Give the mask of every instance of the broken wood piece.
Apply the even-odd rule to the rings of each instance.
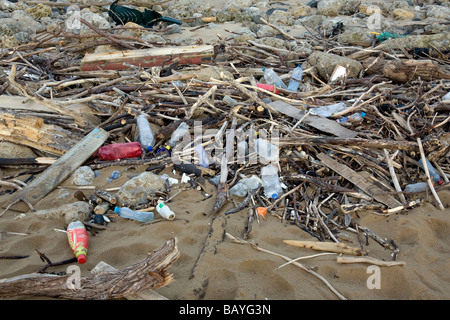
[[[333,120],[318,116],[310,115],[304,118],[305,112],[285,102],[281,101],[274,101],[268,104],[268,105],[279,112],[286,115],[298,120],[303,119],[303,123],[304,123],[321,131],[337,136],[341,138],[356,138],[357,132],[353,131],[342,126],[340,124]]]
[[[371,257],[366,256],[364,257],[350,257],[338,256],[336,261],[341,264],[360,263],[366,263],[371,265],[384,266],[402,266],[406,265],[406,261],[385,261],[381,260]]]
[[[0,298],[6,298],[20,296],[42,296],[62,299],[79,300],[99,300],[118,299],[133,295],[142,290],[160,288],[174,281],[172,274],[168,273],[167,269],[179,258],[179,252],[177,246],[176,239],[170,239],[158,248],[150,252],[146,258],[140,262],[119,270],[101,272],[88,277],[82,276],[74,283],[73,275],[62,276],[47,274],[33,273],[0,280]]]
[[[167,300],[169,299],[161,295],[153,290],[149,289],[145,290],[143,290],[138,292],[135,294],[124,297],[129,300]],[[115,268],[103,261],[100,261],[91,271],[92,274],[97,274],[101,272],[117,272],[117,269]]]
[[[360,248],[350,247],[343,243],[328,242],[312,241],[290,240],[283,240],[284,243],[298,247],[311,249],[321,251],[325,251],[345,254],[349,254],[359,256],[365,255],[369,252]]]
[[[110,70],[122,70],[129,69],[129,65],[133,65],[137,67],[143,67],[162,66],[170,63],[174,59],[179,58],[179,65],[206,64],[212,62],[212,58],[214,54],[214,47],[210,45],[204,45],[200,46],[187,46],[169,47],[135,50],[121,51],[109,53],[86,54],[81,63],[81,71]]]
[[[383,75],[397,82],[405,83],[406,82],[420,79],[426,81],[432,81],[444,79],[449,80],[450,78],[450,74],[444,72],[436,63],[431,60],[412,60],[414,59],[406,60],[399,59],[395,60],[386,61],[383,67]]]
[[[34,180],[15,194],[4,206],[6,209],[0,216],[9,209],[26,212],[26,209],[20,201],[26,199],[30,204],[34,205],[54,189],[78,168],[82,164],[105,142],[109,135],[109,133],[102,129],[96,128],[86,136],[63,155],[54,163],[49,167]]]
[[[338,162],[338,161],[331,158],[325,154],[321,153],[317,155],[317,156],[325,165],[359,188],[379,202],[380,202],[391,208],[403,205],[392,196],[388,194],[373,182],[365,178],[347,166]]]

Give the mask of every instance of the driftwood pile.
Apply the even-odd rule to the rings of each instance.
[[[351,46],[321,35],[292,36],[264,21],[278,32],[278,37],[298,43],[296,50],[283,49],[248,41],[237,44],[219,36],[216,43],[185,48],[172,44],[153,44],[134,38],[117,36],[109,30],[101,30],[81,20],[96,33],[95,38],[67,33],[62,29],[37,35],[32,42],[2,53],[1,62],[3,74],[0,78],[0,139],[33,148],[40,157],[35,159],[12,159],[2,156],[0,166],[19,168],[26,165],[26,175],[46,174],[47,185],[37,193],[14,181],[17,175],[3,176],[0,182],[5,188],[15,189],[4,209],[28,210],[79,166],[87,165],[94,169],[115,165],[143,164],[156,172],[172,164],[172,157],[155,152],[164,145],[181,122],[186,122],[191,128],[200,123],[202,130],[217,129],[216,134],[209,137],[205,146],[224,142],[227,130],[253,128],[255,132],[271,134],[275,128],[279,133],[279,175],[286,188],[277,201],[264,197],[262,188],[242,199],[229,196],[227,191],[244,176],[260,175],[261,165],[230,161],[222,168],[220,159],[211,159],[209,169],[200,168],[198,176],[213,178],[222,174],[217,190],[217,197],[211,216],[223,215],[223,204],[234,200],[237,211],[249,212],[245,236],[250,239],[252,222],[260,218],[256,212],[257,207],[268,208],[267,214],[296,225],[315,240],[339,243],[336,235],[340,230],[350,228],[375,240],[395,253],[399,250],[394,241],[388,241],[351,219],[360,209],[384,216],[399,213],[428,200],[444,211],[437,192],[448,187],[450,170],[449,101],[441,98],[450,91],[449,50],[431,44],[427,49],[414,46],[425,37],[439,40],[439,35],[408,36],[401,38],[374,42],[372,47]],[[149,115],[149,121],[160,130],[155,132],[156,144],[152,152],[144,152],[142,158],[117,161],[101,161],[93,155],[102,144],[136,140],[136,116],[142,112]],[[288,84],[291,70],[301,63],[304,67],[302,83],[297,93],[280,88],[270,92],[256,84],[264,82],[262,68],[273,68]],[[310,56],[330,53],[362,65],[355,76],[351,74],[348,66],[331,63],[331,72]],[[418,161],[427,158],[443,177],[443,185],[433,184],[428,173],[419,168]],[[344,102],[347,108],[326,118],[312,114],[313,108]],[[404,186],[421,181],[429,183],[428,192],[405,193]],[[112,59],[105,54],[92,54],[91,49],[106,43],[118,52]],[[339,122],[335,121],[356,112],[366,112],[362,121]],[[94,132],[102,134],[87,146],[81,142]],[[63,176],[55,173],[55,164],[66,168]],[[360,255],[365,255],[362,240],[360,248],[351,248]],[[341,66],[345,72],[339,77],[334,76]],[[207,78],[198,76],[209,70]],[[22,199],[27,205],[19,208]],[[55,280],[41,278],[39,282]]]

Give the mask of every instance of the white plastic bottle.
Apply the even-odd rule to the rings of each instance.
[[[153,147],[155,143],[155,138],[147,118],[145,114],[140,114],[136,119],[138,129],[139,133],[139,141],[143,148],[147,150],[151,151],[151,149],[148,149]]]
[[[292,72],[290,81],[287,89],[291,91],[297,92],[301,82],[303,73],[303,70],[300,64],[292,71]]]
[[[182,122],[179,126],[172,134],[170,139],[168,143],[169,147],[173,148],[184,135],[185,135],[187,131],[188,133],[189,127],[185,122]]]
[[[161,201],[157,204],[156,208],[157,212],[164,218],[169,220],[173,220],[175,218],[175,214],[174,213],[168,206],[164,204],[165,203]]]
[[[199,159],[199,166],[206,168],[209,168],[209,160],[203,145],[199,144],[194,147],[195,152],[196,152]]]
[[[275,167],[269,164],[261,169],[261,177],[263,182],[264,192],[266,197],[277,200],[282,193],[282,187],[279,178],[277,170]]]
[[[235,195],[239,197],[243,197],[256,188],[260,185],[262,185],[262,182],[260,178],[254,175],[250,177],[242,179],[232,187],[229,191],[230,195]]]
[[[123,218],[130,219],[138,221],[145,223],[150,222],[154,220],[154,213],[152,212],[137,211],[126,207],[115,207],[114,212],[119,214],[119,216]]]
[[[426,162],[428,170],[433,182],[438,184],[442,184],[443,182],[442,178],[440,176],[436,171],[435,169],[429,161],[430,160],[426,159]],[[420,167],[424,170],[423,162],[421,158],[418,163]]]
[[[287,87],[281,79],[275,72],[273,69],[270,69],[262,68],[262,70],[264,73],[264,78],[267,84],[271,85],[275,85],[277,87],[284,88],[282,89],[287,89]]]
[[[423,192],[429,190],[429,187],[427,182],[421,182],[417,183],[411,184],[405,186],[405,192]]]
[[[279,150],[277,146],[268,142],[266,139],[258,138],[255,142],[256,153],[265,160],[268,161],[277,161],[279,157]]]
[[[346,109],[346,104],[342,102],[340,102],[335,104],[324,106],[311,108],[311,112],[309,112],[313,115],[318,115],[324,117],[329,117],[333,115],[333,113],[336,113],[342,111]]]

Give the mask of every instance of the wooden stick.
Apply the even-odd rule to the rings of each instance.
[[[337,260],[337,263],[345,264],[356,263],[365,263],[373,265],[384,266],[402,266],[406,265],[406,261],[384,261],[371,257],[365,256],[367,257],[352,257],[338,256],[336,262]]]
[[[333,252],[338,253],[355,255],[359,256],[367,254],[368,252],[359,248],[350,247],[343,243],[327,242],[311,241],[289,240],[283,240],[284,243],[295,246],[303,248],[307,248],[315,250]]]
[[[432,193],[438,203],[439,207],[443,212],[445,209],[441,201],[434,188],[433,183],[430,176],[424,152],[422,144],[420,137],[418,137],[417,140],[423,164],[424,170],[426,174],[427,178],[427,182]]]
[[[398,181],[393,165],[392,160],[387,150],[383,148],[384,152],[386,161],[388,165],[389,169],[393,182],[394,186],[396,190],[399,194],[400,199],[402,203],[402,204],[406,204],[407,202],[405,197],[402,192],[402,190]]]

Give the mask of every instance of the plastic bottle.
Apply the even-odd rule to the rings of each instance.
[[[313,115],[318,115],[324,117],[329,117],[333,115],[333,113],[339,112],[342,111],[346,109],[346,104],[342,102],[326,106],[316,107],[312,108],[310,113]]]
[[[362,120],[365,117],[366,113],[364,112],[360,112],[362,113],[355,113],[349,116],[338,119],[336,121],[340,123],[347,122],[358,121]]]
[[[278,160],[279,156],[279,150],[277,146],[268,142],[266,139],[258,138],[255,142],[256,151],[259,156],[263,158],[267,161],[274,161]]]
[[[292,71],[292,72],[290,81],[287,89],[291,91],[297,92],[301,82],[303,73],[303,70],[300,64]]]
[[[130,219],[138,221],[145,223],[150,222],[154,220],[154,213],[152,212],[138,211],[125,207],[115,207],[114,212],[118,214],[119,214],[119,216],[123,218]]]
[[[262,70],[264,73],[264,78],[267,84],[272,85],[285,89],[287,89],[287,87],[281,79],[275,72],[273,69],[270,69],[262,68]]]
[[[164,204],[165,203],[161,201],[157,204],[156,208],[157,212],[164,218],[169,220],[173,220],[175,218],[175,214],[174,213],[168,206]]]
[[[206,168],[209,168],[209,160],[207,156],[206,152],[203,146],[204,145],[199,144],[194,147],[195,153],[196,151],[198,158],[199,156],[199,166]]]
[[[228,95],[225,95],[222,100],[224,102],[228,105],[228,106],[233,107],[239,104],[237,101]]]
[[[239,197],[243,197],[247,195],[249,191],[251,191],[258,187],[260,185],[262,185],[262,180],[258,177],[253,175],[252,177],[242,179],[237,183],[229,190],[229,194],[231,195],[235,195]]]
[[[139,133],[139,141],[142,147],[150,152],[155,143],[155,138],[147,118],[145,114],[139,114],[141,115],[137,116],[136,121]]]
[[[108,183],[110,183],[114,180],[119,178],[120,176],[120,171],[116,170],[114,171],[113,171],[109,177],[107,179]]]
[[[418,183],[417,183],[406,185],[404,191],[407,192],[423,192],[430,189],[427,182],[420,182]]]
[[[75,255],[78,261],[78,263],[82,264],[86,262],[86,257],[88,248],[89,240],[89,236],[83,223],[77,220],[70,223],[67,228],[66,232],[69,244]]]
[[[172,134],[170,139],[168,143],[169,148],[173,148],[180,139],[188,132],[189,128],[189,126],[184,122],[182,122],[179,126]]]
[[[440,186],[443,182],[442,178],[440,176],[436,171],[435,169],[429,161],[430,160],[426,159],[426,162],[429,173],[431,178],[433,182],[439,184]],[[418,163],[420,167],[424,170],[423,162],[421,158]]]
[[[128,158],[133,158],[138,157],[142,155],[142,148],[139,142],[131,142],[127,143],[117,143],[104,146],[100,147],[97,153],[98,157],[102,160],[114,160]]]
[[[257,87],[267,90],[276,94],[280,93],[278,92],[280,91],[276,89],[276,86],[268,84],[256,83]]]
[[[266,197],[271,198],[275,200],[282,194],[282,189],[277,170],[275,167],[269,164],[261,169],[261,177],[263,182],[264,192]]]

